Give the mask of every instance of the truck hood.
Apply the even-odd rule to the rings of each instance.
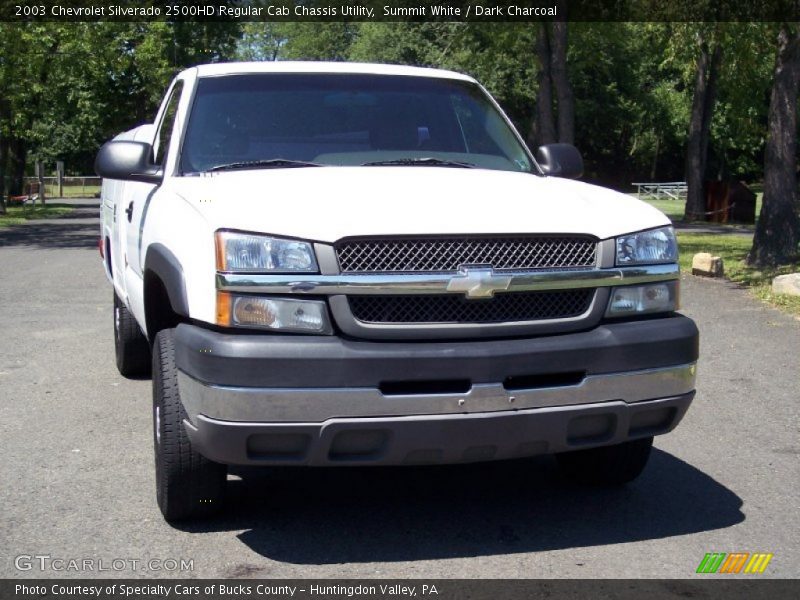
[[[173,178],[167,185],[202,214],[214,229],[225,228],[265,233],[330,243],[349,236],[371,236],[446,234],[512,234],[537,233],[589,234],[604,239],[626,233],[671,224],[663,213],[632,197],[604,188],[570,180],[519,173],[478,169],[403,166],[399,167],[342,167],[298,168],[220,172],[202,176]]]

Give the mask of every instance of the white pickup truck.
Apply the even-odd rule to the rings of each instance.
[[[585,482],[622,484],[637,477],[647,462],[654,435],[671,431],[694,399],[698,330],[678,309],[679,274],[676,241],[667,217],[630,196],[576,181],[584,168],[578,150],[565,144],[542,146],[533,156],[495,101],[472,77],[440,70],[366,64],[277,62],[202,65],[180,73],[170,87],[153,124],[141,126],[102,146],[95,167],[103,179],[100,254],[113,290],[117,366],[124,376],[152,374],[157,501],[167,520],[208,515],[222,506],[228,465],[291,465],[322,466],[443,464],[555,454],[566,474]]]

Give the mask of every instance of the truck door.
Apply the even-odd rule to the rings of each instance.
[[[143,278],[143,256],[141,256],[141,237],[149,203],[159,187],[150,184],[138,183],[129,184],[130,193],[123,199],[122,213],[121,217],[124,221],[126,229],[126,254],[127,266],[139,279]],[[171,89],[153,140],[153,162],[164,167],[166,163],[166,156],[172,134],[183,85],[183,81],[177,80]]]

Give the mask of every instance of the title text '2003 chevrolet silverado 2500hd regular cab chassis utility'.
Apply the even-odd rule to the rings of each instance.
[[[637,477],[646,463],[654,436],[674,429],[693,399],[699,336],[693,321],[676,313],[679,281],[676,240],[666,216],[631,197],[573,180],[582,173],[582,161],[575,147],[559,144],[538,148],[535,160],[501,109],[476,81],[458,73],[397,66],[285,62],[205,65],[183,71],[172,84],[154,122],[118,136],[100,150],[95,167],[102,177],[102,250],[106,272],[113,284],[117,366],[124,376],[152,372],[157,501],[167,520],[201,516],[221,507],[228,465],[413,465],[495,460],[553,453],[568,475],[601,483],[622,483]]]

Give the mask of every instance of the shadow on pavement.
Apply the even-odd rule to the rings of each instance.
[[[69,200],[64,200],[54,203],[55,206],[68,206],[77,210],[80,209],[89,209],[95,211],[95,213],[99,213],[100,207],[100,199],[67,199]]]
[[[180,526],[185,531],[209,531],[248,530],[238,535],[242,542],[260,555],[282,562],[304,564],[429,560],[564,549],[662,538],[729,527],[744,520],[741,498],[707,475],[670,454],[654,449],[647,470],[637,481],[622,489],[583,488],[561,480],[551,457],[504,462],[449,467],[320,469],[233,469],[242,479],[228,481],[229,494],[226,514],[217,520]],[[237,575],[235,566],[229,576]]]
[[[87,219],[91,218],[98,219],[100,218],[98,216],[99,212],[95,206],[95,210],[93,212],[87,209],[76,210],[57,217],[57,220],[66,220]],[[99,231],[99,219],[96,225]]]
[[[52,220],[32,221],[23,225],[0,228],[0,247],[19,246],[28,246],[46,249],[73,248],[96,248],[100,234],[97,219],[89,223],[72,223],[70,220],[96,218],[96,214],[83,214],[77,212]]]
[[[681,221],[673,222],[674,229],[679,232],[694,233],[702,233],[728,235],[753,235],[755,230],[754,226],[744,225],[721,225],[709,222],[694,222],[686,223]]]
[[[61,208],[65,207],[77,210],[85,209],[94,211],[94,216],[98,216],[101,204],[99,199],[79,198],[69,198],[67,199],[62,199],[48,200],[45,205],[49,208]],[[42,205],[38,202],[33,205],[27,205],[32,206],[41,207]]]

